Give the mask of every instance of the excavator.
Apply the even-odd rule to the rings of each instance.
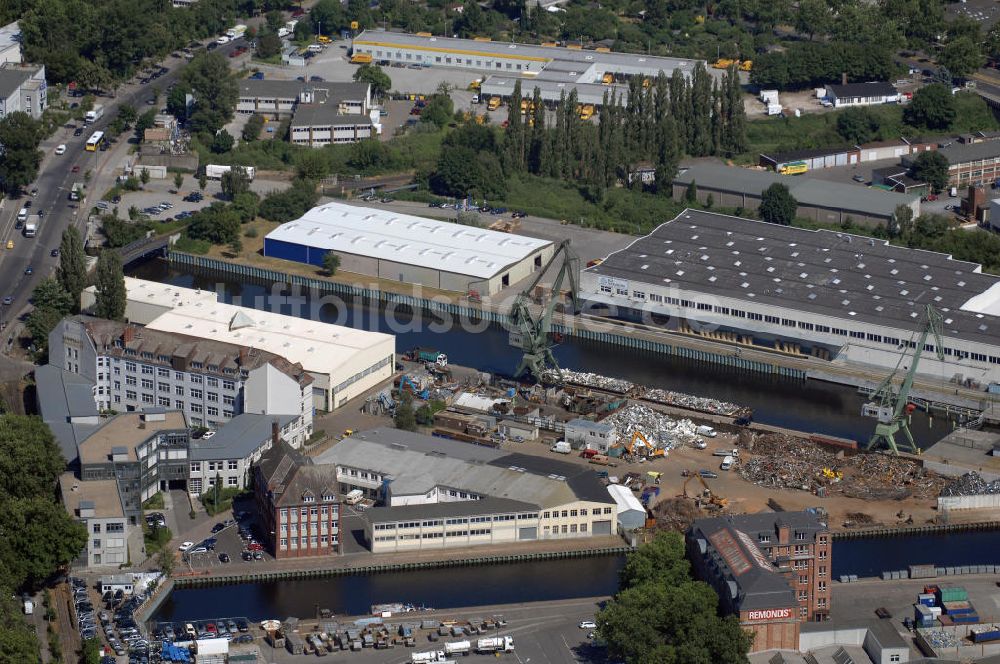
[[[708,504],[719,509],[725,508],[728,504],[728,499],[716,495],[710,488],[700,474],[690,472],[682,487],[682,494],[684,498],[694,498],[696,502],[700,501],[703,497],[707,497]],[[702,496],[689,496],[688,491],[688,485],[692,480],[697,479],[703,488]]]
[[[659,448],[655,448],[651,445],[646,437],[640,431],[636,430],[633,434],[629,443],[625,446],[626,452],[630,455],[635,456],[634,450],[637,442],[641,441],[646,451],[644,455],[648,458],[655,458],[665,456],[664,450]]]

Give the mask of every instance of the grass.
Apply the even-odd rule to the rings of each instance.
[[[190,238],[186,235],[182,235],[173,246],[173,250],[188,253],[202,255],[208,254],[212,247],[209,242],[202,240],[197,240]]]
[[[218,490],[218,502],[216,502],[216,492],[215,488],[211,488],[205,492],[199,497],[208,515],[213,516],[231,509],[234,498],[238,497],[245,490],[235,487],[227,487]]]
[[[151,528],[144,523],[143,528],[144,544],[147,556],[152,556],[161,551],[167,546],[172,538],[172,533],[169,528],[163,527]]]
[[[164,501],[162,492],[158,492],[145,501],[141,507],[145,510],[155,510],[164,509]]]

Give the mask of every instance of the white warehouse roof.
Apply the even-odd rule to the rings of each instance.
[[[388,211],[333,202],[313,208],[299,219],[281,225],[266,236],[267,240],[291,243],[341,253],[358,255],[484,279],[492,277],[551,243],[550,241],[488,230]]]
[[[617,505],[617,509],[616,513],[620,515],[631,510],[636,510],[645,515],[646,511],[642,504],[628,488],[618,484],[610,484],[607,488],[610,495]]]

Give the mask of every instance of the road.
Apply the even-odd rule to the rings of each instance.
[[[168,69],[167,73],[145,85],[131,83],[121,86],[114,98],[100,97],[95,101],[105,107],[103,118],[84,130],[81,136],[73,136],[73,130],[63,127],[41,143],[40,148],[44,154],[37,179],[25,189],[38,188],[38,193],[34,198],[25,193],[20,199],[9,199],[0,212],[0,247],[6,247],[9,240],[14,244],[12,249],[0,249],[0,283],[4,285],[0,297],[13,296],[13,304],[1,307],[0,322],[9,323],[26,312],[32,290],[43,279],[53,274],[59,259],[51,255],[51,251],[59,246],[63,230],[74,225],[84,236],[88,212],[67,199],[73,182],[83,182],[86,171],[91,171],[91,182],[96,182],[101,171],[117,166],[112,161],[112,151],[87,153],[84,148],[87,139],[93,131],[105,130],[122,104],[130,104],[143,112],[154,95],[154,89],[164,91],[176,80],[187,60],[169,57],[160,64]],[[44,213],[36,238],[25,238],[16,226],[17,213],[27,200],[32,200],[31,214]],[[4,350],[12,343],[16,326],[7,326],[4,335]],[[241,44],[242,39],[220,47],[216,51],[225,55]],[[60,156],[53,153],[59,143],[67,146],[66,153]],[[24,273],[30,265],[34,274]],[[105,192],[95,190],[97,197]],[[77,166],[80,172],[71,172]]]

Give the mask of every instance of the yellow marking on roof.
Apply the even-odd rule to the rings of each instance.
[[[397,44],[389,42],[378,42],[363,40],[355,40],[354,45],[374,46],[379,47],[405,49],[417,49],[426,51],[464,55],[471,55],[492,58],[510,59],[540,62],[548,63],[552,61],[552,58],[512,54],[489,53],[489,52],[447,48],[422,45],[409,45]]]

